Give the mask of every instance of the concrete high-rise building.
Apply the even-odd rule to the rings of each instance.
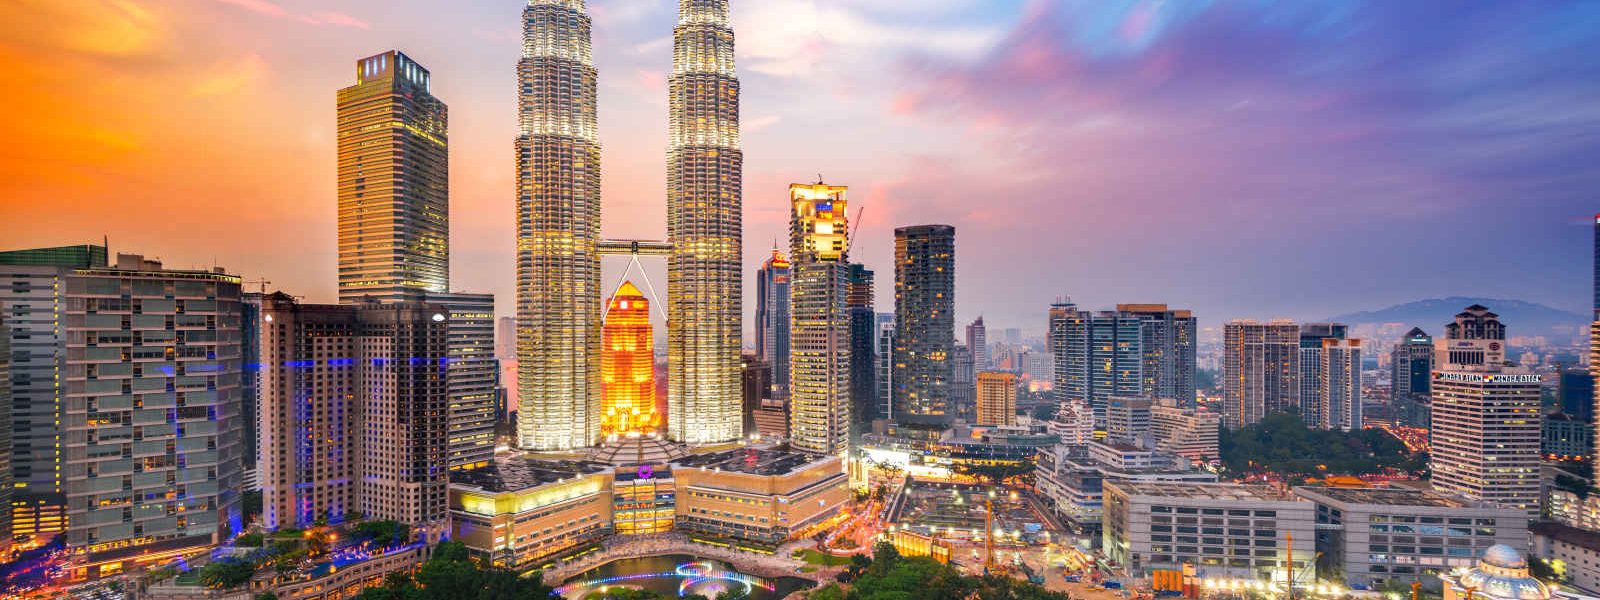
[[[1292,322],[1278,321],[1267,323],[1236,319],[1224,327],[1224,404],[1223,417],[1228,428],[1238,428],[1258,422],[1268,414],[1276,412],[1294,412],[1299,410],[1300,377],[1299,326]]]
[[[255,477],[259,437],[259,410],[261,362],[260,351],[260,312],[263,294],[258,292],[243,292],[241,296],[241,413],[244,427],[242,461],[246,482],[245,491],[259,491],[258,478]]]
[[[67,299],[67,279],[75,269],[107,267],[107,252],[104,245],[80,245],[0,252],[0,279],[7,283],[0,287],[0,305],[6,314],[10,333],[10,378],[12,434],[9,473],[13,495],[0,509],[9,513],[14,535],[52,534],[65,530],[66,522],[60,446],[65,384],[59,375],[66,370],[67,348],[65,330]]]
[[[672,440],[690,443],[716,443],[737,439],[741,433],[739,360],[742,332],[742,154],[739,123],[740,84],[735,72],[734,33],[729,20],[729,0],[679,0],[679,22],[674,29],[674,69],[668,81],[670,110],[667,214],[668,238],[673,248],[668,259],[668,307],[669,429]]]
[[[451,470],[483,468],[493,461],[495,443],[496,403],[500,379],[500,365],[495,356],[495,304],[493,294],[454,293],[429,293],[424,296],[425,301],[443,307],[447,317],[448,355],[447,372],[449,391],[449,424],[447,462]]]
[[[1444,337],[1435,339],[1434,367],[1436,371],[1463,368],[1497,367],[1505,364],[1505,328],[1496,315],[1481,305],[1473,305],[1456,315],[1454,322],[1446,325]]]
[[[495,357],[503,362],[516,360],[517,331],[515,317],[501,317],[496,321],[495,338]]]
[[[1323,373],[1324,340],[1331,339],[1340,340],[1348,337],[1348,326],[1338,323],[1307,323],[1300,326],[1299,384],[1300,388],[1299,399],[1300,417],[1308,427],[1327,429],[1324,418],[1326,400],[1322,395],[1323,383],[1322,379]]]
[[[1392,383],[1391,402],[1396,425],[1427,428],[1428,424],[1431,373],[1433,369],[1434,340],[1420,328],[1413,328],[1394,345],[1391,354],[1391,379]]]
[[[759,430],[756,420],[757,412],[763,408],[763,401],[770,397],[772,370],[770,365],[760,360],[756,354],[745,352],[741,354],[742,370],[742,383],[741,381],[744,425],[744,435],[748,437],[757,434]],[[787,422],[779,435],[787,435]]]
[[[849,268],[849,289],[847,301],[849,323],[850,369],[850,393],[852,416],[857,426],[867,425],[874,417],[874,402],[877,387],[876,362],[877,327],[873,301],[874,273],[858,263],[850,263]]]
[[[1143,335],[1143,318],[1136,314],[1113,311],[1084,311],[1069,303],[1056,303],[1049,310],[1049,346],[1054,358],[1055,379],[1054,392],[1059,400],[1085,402],[1095,412],[1097,427],[1104,427],[1108,400],[1114,396],[1141,396],[1145,391]]]
[[[14,490],[12,471],[12,448],[13,430],[10,364],[12,360],[11,343],[11,331],[6,321],[4,306],[0,304],[0,554],[9,551],[13,541],[11,508]]]
[[[1017,419],[1017,375],[1008,372],[984,371],[976,375],[976,424],[990,426],[1016,425]]]
[[[1062,444],[1081,446],[1087,444],[1094,439],[1095,424],[1093,411],[1086,403],[1079,401],[1062,401],[1055,418],[1047,426],[1050,433],[1059,436]]]
[[[517,193],[518,447],[540,451],[570,450],[595,444],[600,438],[600,343],[601,301],[599,256],[601,155],[597,134],[597,74],[591,55],[591,21],[581,0],[530,0],[523,12],[523,49],[519,64],[519,135],[516,141]]]
[[[1596,313],[1596,321],[1592,323],[1590,328],[1589,371],[1595,381],[1600,381],[1600,313]],[[1597,450],[1593,459],[1600,460],[1600,418],[1592,419],[1596,424],[1597,429],[1591,437]],[[1596,386],[1597,390],[1595,401],[1596,405],[1593,409],[1594,414],[1600,414],[1600,386]],[[1600,475],[1593,477],[1591,481],[1600,481]]]
[[[1476,369],[1443,369],[1433,373],[1430,465],[1433,488],[1477,499],[1526,510],[1535,519],[1540,511],[1541,485],[1540,478],[1541,444],[1540,377],[1522,370],[1497,367]]]
[[[972,355],[974,368],[979,371],[992,369],[994,364],[991,358],[984,321],[981,315],[976,320],[967,326],[965,343]]]
[[[1153,436],[1158,449],[1183,456],[1195,462],[1202,462],[1219,459],[1219,439],[1220,419],[1217,414],[1200,412],[1196,409],[1184,408],[1175,403],[1169,404],[1159,404],[1151,408],[1151,423]]]
[[[896,326],[893,363],[894,417],[897,423],[939,426],[949,425],[955,416],[955,407],[951,405],[952,358],[955,346],[955,228],[947,225],[923,225],[897,228],[895,232],[895,312]]]
[[[1324,429],[1338,429],[1346,431],[1361,430],[1364,424],[1361,377],[1362,367],[1362,339],[1327,338],[1322,340],[1319,359],[1320,369],[1318,376],[1318,396],[1322,410],[1315,426]]]
[[[240,278],[219,271],[164,270],[159,262],[120,253],[114,266],[75,269],[65,277],[66,309],[62,312],[67,351],[61,376],[65,389],[61,411],[61,456],[68,515],[67,545],[83,553],[83,562],[74,566],[74,575],[93,578],[108,572],[121,572],[135,562],[157,561],[226,540],[243,528],[241,502],[243,417],[241,413]]]
[[[950,404],[956,418],[970,422],[976,419],[976,371],[971,352],[966,345],[958,344],[954,348],[951,364],[951,376],[949,394]]]
[[[774,248],[771,255],[757,272],[757,300],[755,329],[757,358],[772,366],[772,388],[767,392],[769,398],[784,399],[788,398],[791,342],[791,263],[781,250]]]
[[[875,393],[874,408],[870,418],[874,420],[882,419],[893,420],[895,389],[893,378],[895,370],[894,339],[896,328],[895,319],[893,313],[877,313],[875,320]]]
[[[372,519],[389,519],[408,524],[427,539],[437,539],[447,523],[448,375],[450,316],[444,305],[405,302],[340,305],[301,304],[282,292],[265,297],[262,308],[262,449],[259,470],[263,490],[264,524],[268,529],[307,526],[321,518],[335,523],[358,513]]]
[[[1187,407],[1195,407],[1196,391],[1195,387],[1197,322],[1191,310],[1171,309],[1166,304],[1119,304],[1116,311],[1136,316],[1140,319],[1143,357],[1142,378],[1142,394],[1156,398],[1173,399]]]
[[[849,292],[850,276],[848,257],[847,186],[791,184],[790,244],[791,258],[790,441],[795,450],[821,454],[842,454],[849,448],[851,417]]]
[[[1144,448],[1154,448],[1152,420],[1152,409],[1156,404],[1152,399],[1145,397],[1113,397],[1108,400],[1105,431],[1107,440],[1129,444]]]
[[[650,323],[650,304],[643,292],[630,282],[625,282],[609,301],[602,336],[602,435],[609,438],[633,435],[649,435],[657,433],[662,425],[662,415],[657,413],[656,383],[654,369],[654,331]]]
[[[430,93],[430,72],[401,52],[391,51],[359,60],[356,64],[356,84],[339,90],[337,97],[339,298],[345,304],[370,295],[384,301],[417,300],[421,292],[446,292],[449,284],[448,235],[448,118],[446,105]]]

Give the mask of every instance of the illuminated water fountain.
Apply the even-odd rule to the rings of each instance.
[[[613,562],[580,575],[556,589],[560,595],[570,600],[581,600],[616,587],[635,588],[681,597],[697,595],[714,599],[723,594],[732,593],[735,597],[753,600],[768,600],[782,597],[795,590],[805,587],[806,581],[795,578],[768,579],[741,573],[722,563],[683,556],[637,558]]]

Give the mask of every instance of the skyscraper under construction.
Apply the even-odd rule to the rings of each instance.
[[[591,57],[591,22],[582,0],[529,0],[523,14],[523,53],[519,65],[519,135],[516,141],[517,185],[517,283],[519,419],[517,445],[530,450],[567,450],[592,445],[600,438],[600,264],[597,249],[600,221],[600,147],[597,136],[597,73]]]
[[[669,436],[678,442],[715,443],[739,438],[742,428],[740,397],[742,314],[742,154],[739,129],[739,82],[735,73],[733,32],[729,19],[729,0],[680,0],[680,18],[675,30],[673,71],[669,81],[670,125],[669,129],[667,223],[672,250],[668,260],[668,286]]]

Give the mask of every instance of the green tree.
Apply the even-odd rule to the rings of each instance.
[[[397,546],[409,542],[411,538],[411,531],[408,525],[392,520],[382,520],[380,521],[368,521],[360,523],[351,528],[350,532],[353,538],[359,541],[372,543],[382,546]]]
[[[270,591],[257,594],[253,597],[253,600],[278,600],[278,596],[273,592]]]
[[[202,567],[198,575],[199,581],[206,587],[212,589],[229,589],[237,587],[247,582],[255,574],[255,566],[249,562],[232,558],[228,558],[210,563]]]

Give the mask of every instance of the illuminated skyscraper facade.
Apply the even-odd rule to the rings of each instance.
[[[1049,346],[1053,355],[1054,375],[1053,390],[1059,400],[1086,403],[1094,411],[1097,427],[1104,427],[1108,402],[1114,396],[1128,397],[1145,395],[1143,321],[1137,314],[1115,311],[1085,311],[1070,303],[1056,303],[1049,310]]]
[[[673,440],[690,443],[715,443],[737,439],[741,432],[740,400],[742,316],[742,155],[739,125],[739,82],[735,74],[734,41],[727,0],[680,0],[680,17],[674,33],[674,61],[669,83],[669,127],[667,224],[672,250],[668,259],[669,433]]]
[[[1434,342],[1432,337],[1419,328],[1412,328],[1393,348],[1391,354],[1391,369],[1393,417],[1396,425],[1427,428],[1428,424],[1431,374],[1434,356]]]
[[[947,225],[922,225],[898,228],[895,232],[895,310],[896,330],[894,338],[892,385],[894,392],[894,418],[898,423],[937,426],[949,425],[956,415],[950,398],[955,344],[955,228]]]
[[[625,282],[610,300],[602,330],[602,406],[601,429],[604,437],[653,434],[661,427],[661,416],[657,412],[656,383],[654,372],[654,333],[649,320],[649,301],[639,289],[630,282]]]
[[[791,319],[790,293],[791,285],[791,263],[778,248],[774,248],[770,257],[757,272],[757,301],[755,326],[757,358],[771,367],[770,389],[764,392],[768,398],[787,399],[789,386],[789,363],[791,339],[790,323]]]
[[[1236,429],[1258,422],[1267,415],[1276,412],[1294,412],[1299,410],[1300,378],[1300,327],[1293,322],[1277,321],[1266,323],[1237,319],[1225,325],[1224,390],[1224,425]]]
[[[339,299],[346,304],[370,295],[384,301],[417,299],[421,292],[444,292],[449,288],[447,110],[445,104],[430,93],[429,72],[403,53],[392,51],[359,60],[356,64],[357,84],[340,90],[337,94]]]
[[[976,403],[976,424],[988,426],[1016,425],[1017,375],[1009,372],[991,371],[977,372],[975,385]]]
[[[566,450],[593,445],[600,438],[600,262],[596,250],[600,224],[600,147],[597,137],[597,73],[591,57],[591,22],[582,0],[529,0],[523,14],[523,53],[519,64],[519,135],[516,141],[517,187],[517,287],[519,410],[517,441],[521,448],[545,451]],[[737,366],[729,369],[731,412],[737,425]],[[737,341],[729,359],[737,365]]]
[[[850,284],[848,254],[847,186],[791,184],[791,217],[790,221],[791,263],[790,438],[794,449],[823,454],[842,454],[848,447],[852,405],[850,399],[850,325],[847,301]]]

